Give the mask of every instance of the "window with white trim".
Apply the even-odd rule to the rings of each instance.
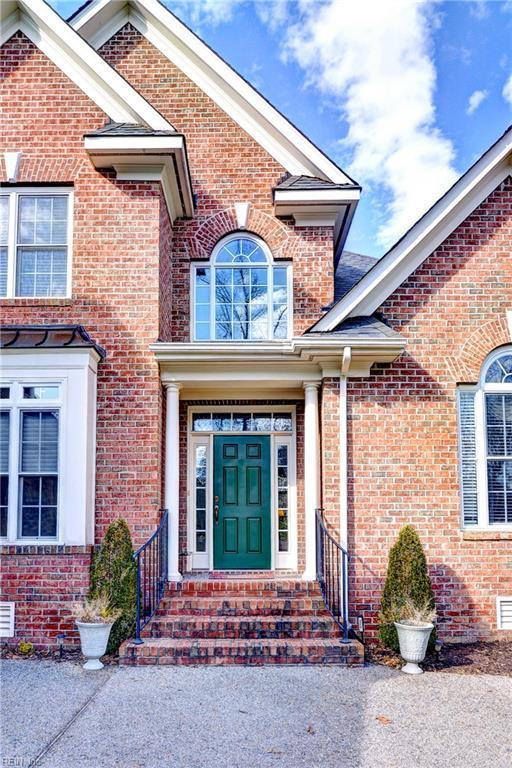
[[[211,340],[222,341],[243,341],[289,339],[291,326],[291,268],[287,263],[275,263],[266,244],[254,235],[236,233],[225,238],[217,245],[208,264],[194,264],[192,268],[193,292],[193,316],[194,340],[199,341]]]
[[[44,190],[37,188],[13,189],[1,188],[0,193],[0,296],[5,298],[30,297],[35,298],[64,297],[70,294],[71,207],[71,190],[48,188]]]
[[[61,389],[58,384],[26,386],[19,382],[12,382],[7,389],[7,397],[3,398],[0,413],[0,464],[1,480],[0,535],[7,538],[9,523],[9,512],[16,517],[15,527],[17,539],[56,539],[58,534],[59,456],[59,425],[62,402]]]
[[[512,347],[499,349],[491,354],[483,365],[478,386],[460,386],[458,393],[460,457],[461,491],[463,527],[475,526],[493,529],[512,526]]]
[[[96,392],[97,370],[99,354],[94,348],[69,348],[63,349],[3,349],[0,354],[0,535],[4,544],[48,544],[86,545],[94,542]]]

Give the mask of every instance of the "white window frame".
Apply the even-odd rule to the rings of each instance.
[[[74,206],[73,189],[68,186],[64,187],[19,187],[0,187],[0,196],[9,197],[8,209],[7,278],[6,296],[0,296],[0,299],[19,299],[24,301],[34,299],[48,299],[57,298],[62,299],[71,298],[72,284],[73,222],[73,212]],[[41,197],[56,196],[66,196],[68,200],[67,247],[67,261],[66,292],[57,296],[21,296],[16,293],[17,241],[17,230],[19,198],[24,195]]]
[[[211,258],[207,261],[194,261],[190,265],[191,326],[190,336],[193,341],[199,343],[249,343],[268,342],[282,343],[290,339],[293,333],[293,284],[292,263],[288,261],[276,261],[273,256],[267,244],[259,237],[250,233],[236,232],[223,237],[216,245],[212,252]],[[268,272],[268,295],[267,299],[268,315],[268,326],[269,334],[266,339],[215,339],[215,272],[217,268],[233,269],[238,268],[265,268]],[[287,275],[287,332],[285,337],[277,339],[270,335],[272,320],[273,298],[273,271],[275,267],[286,269]],[[195,291],[197,269],[210,269],[210,312],[209,323],[211,339],[196,339],[196,314]],[[230,242],[239,239],[249,239],[258,244],[265,254],[267,261],[259,263],[251,263],[238,262],[217,264],[217,258],[221,249]]]
[[[506,354],[512,354],[512,347],[501,347],[488,356],[481,369],[479,381],[476,386],[462,385],[458,391],[473,391],[475,396],[474,406],[475,412],[476,464],[478,521],[478,525],[465,525],[463,516],[461,522],[463,530],[474,531],[482,530],[491,531],[512,531],[512,523],[501,523],[497,524],[489,522],[488,484],[487,479],[487,463],[488,459],[485,396],[491,393],[512,395],[512,384],[504,384],[486,383],[485,378],[488,370],[496,359]]]
[[[231,435],[250,436],[269,435],[271,455],[270,463],[271,475],[271,561],[270,570],[286,569],[295,571],[297,567],[297,523],[296,458],[296,406],[283,403],[274,405],[198,406],[188,405],[187,421],[188,447],[187,530],[187,570],[214,570],[213,549],[213,481],[213,436],[218,435]],[[292,422],[292,431],[287,433],[266,431],[216,431],[192,432],[192,413],[212,413],[229,411],[244,412],[286,412],[291,414]],[[278,543],[277,504],[277,445],[288,444],[289,476],[288,480],[289,500],[289,547],[287,552],[279,552]],[[195,452],[198,445],[207,445],[206,542],[206,552],[196,553],[195,504]]]
[[[85,545],[94,543],[95,455],[97,354],[91,349],[79,350],[71,348],[63,350],[10,350],[0,355],[0,385],[11,389],[10,400],[0,400],[0,409],[10,411],[9,486],[7,536],[0,538],[0,543],[18,545]],[[19,472],[21,411],[36,410],[59,410],[59,420],[57,537],[22,537],[19,527]],[[59,400],[22,400],[22,388],[28,386],[46,386],[59,385]]]

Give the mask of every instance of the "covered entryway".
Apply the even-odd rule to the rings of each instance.
[[[169,511],[169,582],[181,582],[184,572],[249,571],[255,577],[259,571],[272,571],[276,574],[313,582],[316,577],[316,510],[321,500],[320,416],[319,396],[323,381],[331,382],[333,404],[324,401],[322,414],[327,426],[326,435],[332,444],[323,460],[331,464],[327,481],[339,478],[340,486],[337,499],[340,542],[347,545],[346,469],[346,376],[368,376],[372,363],[393,361],[403,348],[402,339],[383,335],[371,339],[357,336],[350,327],[346,333],[310,334],[287,341],[163,342],[152,344],[166,391],[165,458],[165,506]],[[249,445],[261,456],[247,456]],[[297,430],[297,415],[300,409],[300,434]]]

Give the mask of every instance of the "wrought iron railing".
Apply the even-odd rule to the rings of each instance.
[[[316,564],[317,578],[327,607],[331,614],[342,630],[344,643],[349,641],[348,603],[348,569],[349,557],[348,553],[333,537],[327,529],[323,517],[323,509],[316,509]]]
[[[135,551],[133,557],[137,570],[136,633],[134,642],[142,645],[141,631],[156,612],[163,595],[168,576],[168,510],[163,510],[161,520],[156,530],[144,545]]]

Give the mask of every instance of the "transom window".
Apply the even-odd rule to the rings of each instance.
[[[459,393],[459,411],[463,522],[465,526],[477,525],[481,527],[512,526],[512,349],[507,348],[491,355],[483,366],[479,387],[461,387]]]
[[[292,431],[292,414],[288,412],[229,412],[223,413],[219,412],[209,413],[192,413],[192,432],[277,432],[286,433]]]
[[[194,300],[194,340],[208,340],[239,341],[285,339],[290,336],[290,266],[285,264],[275,264],[268,248],[261,240],[253,236],[236,234],[222,240],[215,249],[209,265],[197,264],[193,266]]]
[[[17,189],[8,191],[0,190],[0,297],[61,297],[69,294],[70,209],[70,192],[55,190],[38,191]]]

